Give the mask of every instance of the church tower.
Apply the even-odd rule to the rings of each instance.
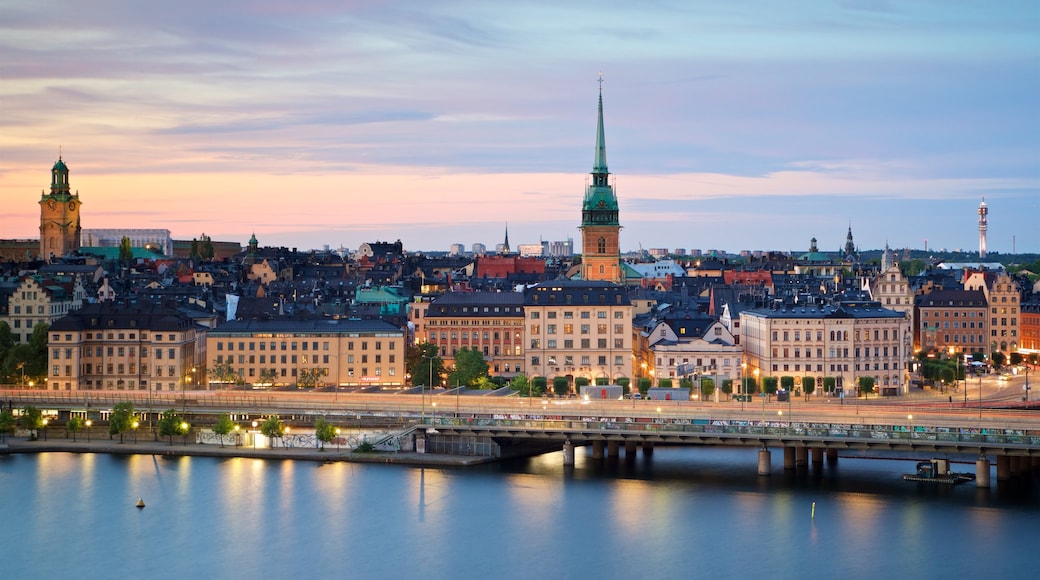
[[[51,173],[52,177],[50,193],[42,192],[39,203],[41,208],[40,231],[40,259],[49,260],[53,257],[60,257],[79,250],[81,237],[80,206],[78,191],[74,194],[71,193],[69,182],[69,171],[59,154],[59,160],[53,165]]]
[[[582,236],[582,260],[581,277],[586,280],[608,281],[620,284],[622,273],[620,261],[619,236],[620,227],[618,202],[612,186],[608,183],[609,175],[606,159],[603,116],[602,77],[600,80],[597,132],[594,165],[591,175],[592,179],[586,190],[583,203],[581,232]]]

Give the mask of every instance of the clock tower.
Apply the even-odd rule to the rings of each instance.
[[[40,232],[40,258],[45,260],[66,255],[79,249],[81,234],[79,193],[71,193],[69,182],[69,171],[59,154],[59,159],[54,165],[51,172],[52,181],[49,193],[41,192],[40,205],[41,209]]]
[[[609,173],[606,161],[603,114],[602,83],[601,77],[599,95],[597,132],[594,165],[591,175],[592,179],[587,188],[583,201],[581,233],[582,237],[581,276],[583,280],[607,281],[621,284],[622,273],[619,244],[619,206],[613,188],[609,183]]]

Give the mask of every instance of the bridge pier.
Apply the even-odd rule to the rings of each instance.
[[[804,446],[799,446],[795,448],[795,464],[796,468],[805,468],[808,463],[808,448]]]
[[[625,457],[635,457],[637,450],[637,443],[634,441],[626,441],[624,446],[625,450]]]
[[[814,466],[819,466],[823,464],[824,453],[824,449],[820,448],[812,448],[811,455],[811,461]]]
[[[602,459],[604,456],[605,441],[592,441],[592,459]]]
[[[1003,481],[1007,481],[1011,479],[1011,466],[1010,457],[1006,455],[997,455],[997,478],[998,482]]]
[[[613,458],[619,457],[619,442],[614,440],[608,440],[607,443],[607,453],[608,457]]]
[[[826,457],[829,464],[833,464],[837,463],[838,459],[838,449],[828,448],[826,451]]]
[[[766,448],[761,448],[758,453],[758,475],[763,476],[767,476],[771,474],[771,456],[770,451]]]
[[[989,460],[984,455],[980,455],[976,462],[976,488],[990,488],[990,474],[991,468]]]
[[[569,439],[564,442],[563,447],[563,464],[566,466],[573,466],[575,462],[575,458],[574,445]]]
[[[795,447],[784,446],[783,449],[783,468],[786,470],[791,470],[795,468]]]
[[[642,445],[643,452],[645,457],[652,457],[654,450],[654,444],[651,442],[644,442]]]

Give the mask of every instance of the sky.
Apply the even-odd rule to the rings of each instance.
[[[850,226],[859,248],[979,249],[978,206],[984,198],[989,210],[989,252],[1040,252],[1037,218],[1040,203],[1040,4],[1034,0],[804,0],[485,1],[469,0],[243,0],[156,2],[129,0],[0,0],[0,238],[38,238],[38,191],[50,188],[50,168],[60,154],[70,169],[70,185],[81,194],[83,228],[167,228],[177,240],[201,236],[244,244],[254,232],[261,246],[356,248],[364,242],[401,240],[406,250],[447,250],[450,244],[500,243],[508,226],[510,246],[572,238],[580,251],[581,202],[593,163],[600,72],[602,79],[607,160],[619,200],[622,250],[661,248],[806,251],[813,236],[822,251],[838,251]]]

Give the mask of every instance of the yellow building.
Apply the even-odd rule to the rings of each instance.
[[[211,388],[222,388],[235,384],[248,384],[258,387],[300,386],[316,388],[374,386],[389,388],[404,387],[406,380],[406,336],[404,330],[381,320],[323,319],[311,320],[234,320],[208,332],[207,351],[208,382]]]
[[[40,227],[40,258],[45,260],[66,255],[79,249],[81,236],[80,210],[81,206],[78,191],[73,194],[70,189],[68,169],[60,157],[51,169],[52,180],[49,194],[42,192],[39,203],[41,208]]]

